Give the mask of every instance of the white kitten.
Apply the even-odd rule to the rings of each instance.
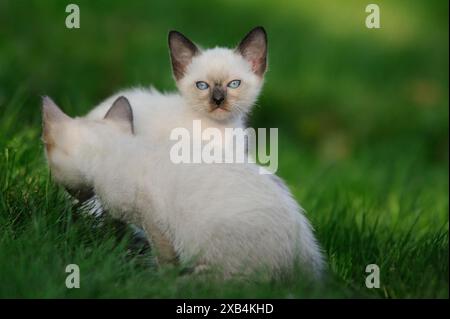
[[[133,89],[119,92],[106,100],[91,111],[86,117],[92,119],[102,119],[113,102],[120,96],[125,96],[132,106],[135,119],[135,127],[137,135],[143,135],[153,140],[164,140],[169,141],[170,132],[175,128],[182,127],[191,131],[193,120],[202,120],[202,128],[214,127],[219,129],[239,127],[243,127],[246,115],[250,112],[259,94],[263,84],[263,79],[267,64],[267,38],[266,33],[262,27],[257,27],[248,33],[240,43],[236,49],[217,48],[202,50],[180,33],[175,31],[169,32],[169,44],[173,73],[180,93],[163,94],[153,89]]]
[[[94,190],[113,217],[135,224],[146,230],[158,252],[168,259],[173,257],[172,246],[180,262],[219,268],[226,277],[237,274],[247,274],[259,270],[266,270],[271,274],[286,273],[298,266],[304,271],[318,277],[322,271],[323,259],[309,223],[287,189],[279,186],[273,178],[259,174],[257,164],[174,164],[170,161],[167,143],[152,146],[140,137],[133,135],[132,111],[127,99],[122,97],[115,102],[103,120],[73,119],[64,114],[49,98],[44,99],[43,111],[44,117],[44,139],[49,166],[56,181],[69,188],[77,188],[93,185]]]

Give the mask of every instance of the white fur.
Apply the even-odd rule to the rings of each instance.
[[[173,164],[170,160],[167,144],[149,146],[147,141],[137,136],[123,134],[118,128],[103,121],[91,121],[84,119],[62,121],[57,132],[51,132],[55,145],[48,157],[52,169],[77,171],[82,178],[77,184],[94,185],[95,192],[112,216],[137,225],[150,232],[156,227],[172,244],[181,262],[220,268],[225,275],[244,274],[261,269],[268,270],[271,274],[288,271],[297,265],[307,272],[319,277],[323,267],[323,259],[310,226],[301,209],[293,199],[287,188],[279,185],[280,181],[266,175],[259,175],[257,164]],[[68,155],[62,159],[58,155],[63,144],[69,145],[64,150]],[[64,185],[66,181],[58,180]]]

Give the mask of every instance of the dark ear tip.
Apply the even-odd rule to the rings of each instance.
[[[120,96],[115,100],[114,104],[116,102],[124,102],[128,104],[130,104],[128,99],[124,96]]]
[[[181,32],[174,30],[170,30],[168,34],[168,38],[170,43],[171,39],[178,38],[182,38],[182,39],[186,38]]]
[[[256,27],[252,29],[252,31],[257,32],[261,32],[265,34],[266,35],[267,33],[264,27],[262,26],[256,26]]]
[[[256,27],[249,32],[249,34],[252,34],[257,33],[262,34],[266,42],[267,42],[267,33],[264,27],[262,26],[258,26]]]
[[[132,108],[130,103],[128,99],[124,96],[119,96],[115,101],[113,104],[114,105],[116,105],[116,103],[120,103],[120,105],[124,105],[132,114]]]
[[[169,47],[172,47],[174,41],[185,41],[186,37],[181,33],[178,31],[174,30],[170,30],[168,34],[168,41]]]
[[[126,111],[127,112],[132,115],[133,112],[132,109],[131,105],[128,99],[124,96],[119,96],[112,104],[112,105],[107,112],[105,116],[106,119],[117,111],[121,109]]]

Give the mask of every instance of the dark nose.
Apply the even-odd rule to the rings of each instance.
[[[223,100],[224,102],[224,97],[222,96],[218,97],[213,97],[213,100],[216,105],[218,105],[222,104]]]
[[[225,99],[225,93],[222,88],[218,87],[214,87],[212,94],[212,99],[214,103],[218,106],[222,104]]]

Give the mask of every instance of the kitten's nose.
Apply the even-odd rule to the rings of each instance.
[[[218,97],[213,97],[213,100],[216,105],[218,105],[222,104],[223,100],[224,102],[224,97],[222,96]]]
[[[214,103],[218,106],[222,104],[225,99],[225,94],[224,90],[220,87],[216,86],[217,87],[214,87],[212,94],[212,99]]]

